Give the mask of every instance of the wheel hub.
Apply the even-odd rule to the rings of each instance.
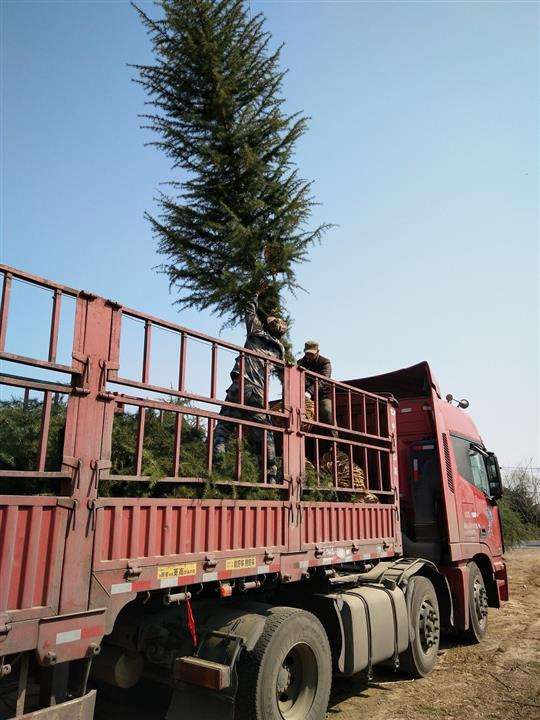
[[[428,599],[424,599],[421,605],[419,619],[419,627],[421,643],[424,651],[428,651],[439,642],[439,621],[438,616]]]
[[[283,720],[303,720],[307,715],[315,697],[317,684],[317,663],[312,650],[307,644],[299,643],[291,648],[285,657],[278,672],[276,680],[276,694],[278,709]]]
[[[488,615],[488,604],[487,593],[483,584],[479,578],[475,578],[473,592],[475,611],[478,619],[481,623],[485,622]]]

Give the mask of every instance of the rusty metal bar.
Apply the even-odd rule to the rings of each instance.
[[[139,409],[137,426],[136,445],[136,452],[135,475],[141,475],[143,454],[144,437],[145,427],[145,421],[146,407],[140,407]]]
[[[269,384],[270,380],[269,367],[268,359],[264,361],[265,373],[264,388],[263,405],[265,410],[268,409],[269,403]]]
[[[193,416],[200,424],[200,418],[222,420],[222,416],[216,413],[190,406],[176,406],[167,402],[162,402],[130,396],[119,395],[114,398],[118,404],[157,410],[164,409],[168,411]],[[227,417],[227,421],[236,424],[243,424],[257,429],[265,426],[252,420],[241,418]],[[253,412],[254,406],[242,406],[232,403],[226,403],[226,405],[240,409],[245,409]],[[284,434],[285,429],[278,426],[272,426],[273,431]],[[273,413],[279,417],[283,414]],[[197,430],[200,426],[196,425]]]
[[[245,386],[245,376],[245,356],[242,350],[239,357],[239,405],[244,405]]]
[[[345,444],[350,444],[356,447],[362,448],[366,447],[370,449],[379,450],[386,453],[391,453],[392,449],[391,441],[384,439],[380,439],[386,446],[377,445],[361,440],[356,440],[348,438],[343,438],[339,438],[339,442]],[[327,440],[328,436],[315,433],[311,433],[306,436],[310,438],[319,438],[319,440]],[[375,439],[380,440],[374,436],[361,436],[364,437],[372,437]],[[323,426],[327,428],[331,426]]]
[[[181,335],[180,349],[179,372],[178,390],[182,393],[185,389],[186,372],[187,350],[187,340],[186,335],[183,331]]]
[[[367,406],[366,395],[362,393],[362,401],[363,423],[363,430],[366,435],[367,433]]]
[[[5,360],[5,361],[28,365],[44,369],[48,369],[63,373],[72,374],[74,370],[73,367],[38,359],[2,351],[0,354],[0,360]]]
[[[212,472],[213,460],[213,454],[214,432],[215,429],[214,424],[214,420],[208,418],[207,429],[207,464],[209,476]]]
[[[368,449],[365,445],[363,449],[364,461],[364,476],[366,487],[369,489],[371,489],[370,475],[368,465]]]
[[[268,438],[268,431],[264,428],[261,432],[262,436],[262,482],[267,483],[268,463],[268,450],[267,446]]]
[[[166,321],[154,316],[122,306],[122,310],[123,314],[138,320],[149,321],[152,325],[177,332],[186,334],[194,339],[203,341],[209,344],[216,342],[216,338],[212,336],[192,330],[188,328]],[[219,340],[219,346],[228,349],[238,353],[243,352],[252,356],[264,359],[265,356],[257,352],[234,344],[223,340]],[[285,366],[285,361],[275,358],[271,362],[276,365]]]
[[[352,417],[352,394],[350,390],[348,392],[347,408],[348,410],[348,427],[351,431],[353,429],[352,424],[353,426]],[[334,420],[334,425],[336,421],[335,416],[333,416]]]
[[[150,361],[151,341],[152,324],[147,320],[145,323],[144,348],[143,360],[142,377],[142,382],[146,384],[149,380]]]
[[[212,348],[211,371],[211,385],[210,396],[213,400],[216,396],[217,392],[217,381],[218,359],[218,347],[216,343],[212,343]]]
[[[75,297],[79,296],[79,291],[68,286],[62,285],[17,269],[0,263],[0,272],[26,282],[49,289],[59,289],[65,294]]]
[[[337,442],[334,440],[332,443],[332,453],[333,473],[334,487],[338,489],[338,482],[337,459]]]
[[[316,484],[320,486],[320,466],[319,443],[319,439],[315,437],[315,458],[316,480]]]
[[[317,376],[314,380],[314,394],[313,398],[314,406],[314,422],[317,423],[319,422],[319,382]]]
[[[25,389],[25,402],[28,403],[28,398],[26,395],[26,390],[34,389],[43,391],[48,390],[55,393],[70,394],[72,387],[66,384],[48,382],[22,376],[17,376],[9,374],[0,373],[0,384],[2,384]]]
[[[52,398],[50,391],[45,391],[44,396],[42,415],[39,441],[37,471],[44,471],[45,467],[49,434],[51,412]]]
[[[172,474],[174,477],[178,477],[180,469],[181,438],[183,421],[183,415],[179,413],[175,417],[175,430],[173,452],[174,453],[173,460],[173,467]]]
[[[376,456],[375,454],[376,459],[377,475],[377,485],[379,490],[382,490],[383,485],[382,482],[382,475],[381,460],[380,451],[376,451]]]
[[[375,404],[376,412],[376,428],[377,434],[379,437],[381,433],[380,420],[380,402],[378,399]]]
[[[236,450],[236,481],[239,482],[241,481],[242,473],[242,460],[243,438],[243,426],[238,424],[238,440]]]
[[[60,289],[55,289],[53,297],[53,303],[51,319],[51,327],[49,345],[48,360],[51,362],[56,362],[60,315],[62,294]]]
[[[12,278],[12,273],[6,272],[4,276],[4,279],[0,309],[0,351],[4,350],[7,331],[10,298]]]
[[[120,481],[124,482],[143,483],[152,481],[152,483],[179,484],[199,484],[207,482],[207,478],[193,477],[185,477],[179,478],[169,476],[157,479],[148,475],[100,475],[100,481],[109,482],[115,482]],[[284,482],[274,483],[261,482],[256,485],[257,489],[261,487],[272,489],[288,489],[288,485]],[[213,484],[231,487],[232,480],[214,480]],[[240,481],[234,483],[235,486],[253,488],[255,483]],[[167,500],[177,501],[179,499],[171,498],[167,498]],[[104,498],[108,502],[113,498]],[[394,495],[394,493],[386,493],[390,495]],[[164,500],[160,497],[160,501]]]
[[[121,306],[115,303],[111,303],[112,310],[111,317],[111,321],[109,339],[109,344],[108,357],[110,366],[106,380],[109,380],[117,376],[120,359],[120,347],[122,323],[122,310]]]
[[[0,478],[19,479],[34,479],[38,480],[61,479],[67,480],[72,479],[72,474],[70,473],[59,471],[35,471],[31,470],[27,471],[7,470],[0,470]]]
[[[348,455],[349,473],[349,477],[350,481],[351,489],[354,489],[354,481],[353,468],[354,464],[353,457],[353,447],[350,443],[348,446]]]
[[[233,407],[236,409],[254,410],[254,406],[243,406],[239,403],[236,403],[214,399],[192,393],[176,391],[172,389],[132,380],[125,378],[117,377],[111,380],[111,383],[134,388],[143,389],[149,392],[164,393],[171,397],[176,397],[197,402],[210,403],[225,407]],[[115,393],[118,402],[124,402],[122,398],[126,398],[125,403],[129,404],[128,398],[132,398],[140,402],[142,400],[133,396]],[[267,414],[277,417],[288,417],[283,411],[276,411],[268,409]],[[174,406],[170,407],[172,403],[162,403],[163,409],[174,411]]]

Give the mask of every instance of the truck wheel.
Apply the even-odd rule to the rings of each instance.
[[[409,607],[409,623],[411,627],[413,636],[408,648],[400,657],[400,666],[403,671],[417,678],[423,677],[431,671],[436,663],[440,637],[440,616],[437,596],[433,585],[429,579],[421,576],[413,576],[410,581],[407,590],[407,594],[410,598]]]
[[[242,653],[238,668],[239,686],[237,694],[235,718],[239,720],[323,720],[326,714],[331,684],[331,651],[326,633],[318,619],[310,613],[294,608],[279,607],[271,609],[262,634],[252,651]]]
[[[478,643],[482,641],[485,636],[487,630],[488,614],[488,598],[482,573],[475,562],[471,561],[469,564],[469,627],[465,634],[467,640],[474,643]]]

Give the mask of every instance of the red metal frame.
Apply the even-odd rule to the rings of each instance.
[[[137,592],[250,577],[272,576],[287,582],[301,579],[310,567],[393,556],[401,552],[397,488],[397,467],[395,410],[385,398],[331,380],[334,424],[327,427],[316,419],[308,434],[301,429],[305,416],[303,371],[274,359],[265,358],[264,414],[271,419],[271,426],[258,423],[249,416],[225,419],[237,427],[239,439],[251,428],[274,433],[282,450],[282,479],[276,486],[257,482],[255,487],[276,492],[274,500],[194,499],[121,497],[98,497],[98,484],[105,481],[147,482],[150,478],[143,474],[144,428],[148,411],[175,412],[172,474],[159,482],[201,484],[208,478],[180,478],[183,417],[193,416],[206,427],[207,469],[211,472],[213,429],[221,408],[234,404],[218,398],[218,378],[231,369],[220,364],[222,350],[239,354],[241,374],[246,356],[258,354],[218,339],[2,265],[4,279],[0,312],[0,358],[24,366],[25,377],[0,374],[0,383],[43,392],[42,420],[36,471],[0,470],[0,477],[58,480],[62,486],[58,497],[7,495],[0,499],[0,536],[3,540],[2,579],[8,589],[1,595],[0,614],[9,618],[10,631],[0,636],[0,655],[34,647],[44,663],[53,652],[57,662],[87,655],[90,645],[100,641],[100,635],[111,630],[118,612]],[[6,351],[5,344],[13,280],[28,282],[48,290],[54,298],[46,361]],[[368,487],[380,500],[375,505],[352,502],[360,492],[353,487],[339,487],[334,465],[333,492],[340,502],[305,502],[305,440],[316,444],[327,442],[348,454],[349,461],[362,465]],[[134,474],[122,476],[111,474],[111,438],[115,414],[127,405],[138,409]],[[151,384],[153,330],[156,326],[177,334],[179,352],[178,385],[174,388]],[[68,397],[62,467],[45,471],[52,395],[56,391]],[[124,376],[120,366],[123,317],[144,322],[141,380]],[[190,339],[207,345],[211,364],[207,395],[186,391]],[[63,294],[76,298],[72,365],[68,366],[55,362]],[[273,369],[284,377],[280,410],[270,409],[270,380]],[[69,375],[69,385],[30,377],[32,366]],[[236,474],[226,485],[255,486],[241,481],[242,452],[238,443]],[[17,543],[31,564],[11,562],[8,548]],[[39,532],[22,519],[29,512],[41,519]],[[262,410],[245,404],[242,385],[238,409],[253,413]],[[41,561],[55,568],[44,580],[37,571]],[[266,444],[263,440],[261,478],[266,478]],[[163,396],[184,400],[185,405],[164,401]],[[340,434],[336,439],[323,434],[332,428]]]

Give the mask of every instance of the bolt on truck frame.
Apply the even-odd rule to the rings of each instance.
[[[319,422],[316,401],[314,420],[305,425],[304,371],[267,357],[264,403],[270,425],[254,421],[241,391],[242,417],[226,419],[236,426],[235,463],[231,478],[211,482],[221,493],[216,499],[196,489],[208,484],[213,465],[213,431],[223,405],[219,376],[230,369],[232,356],[239,355],[242,367],[250,351],[95,296],[0,265],[3,280],[0,313],[3,407],[8,392],[38,396],[41,419],[36,455],[22,470],[2,465],[0,509],[0,691],[7,705],[0,712],[4,717],[92,718],[97,682],[128,688],[148,674],[171,689],[170,720],[198,711],[205,718],[321,720],[326,714],[332,676],[350,676],[384,661],[419,678],[433,669],[442,631],[458,631],[479,642],[486,631],[488,606],[497,607],[507,598],[507,581],[497,503],[501,482],[496,456],[487,451],[470,417],[442,398],[427,363],[379,376],[332,383],[333,426]],[[28,286],[42,289],[52,301],[46,347],[29,355],[17,352],[17,340],[34,334],[32,323],[18,329],[15,295]],[[173,451],[167,476],[145,476],[145,426],[151,415],[172,413]],[[113,422],[129,408],[136,423],[132,472],[122,475],[112,473]],[[242,490],[253,491],[254,483],[243,480],[244,439],[254,432],[261,434],[260,480],[255,487],[267,499],[237,499]],[[204,471],[192,478],[182,474],[186,419],[196,426],[204,444]],[[174,387],[158,379],[160,359],[152,343],[163,330],[172,338],[178,362]],[[277,485],[266,485],[266,432],[273,432],[283,462]],[[71,358],[65,365],[57,359],[66,305],[75,303]],[[136,351],[126,344],[126,324],[134,320],[142,330],[139,376],[128,369]],[[51,415],[60,396],[67,410],[61,439],[51,437]],[[273,370],[282,374],[281,403],[269,405]],[[364,503],[365,490],[355,485],[353,468],[362,468],[365,486],[378,502]],[[189,375],[207,368],[206,390],[195,390]],[[127,488],[121,498],[99,490],[117,480]],[[61,441],[59,467],[50,467],[51,443]],[[325,448],[333,459],[323,482],[320,459]],[[179,487],[192,489],[192,497],[174,496]],[[141,482],[148,496],[129,495]],[[338,476],[338,456],[349,472]],[[47,492],[27,489],[46,482]],[[320,494],[313,500],[313,481]]]

